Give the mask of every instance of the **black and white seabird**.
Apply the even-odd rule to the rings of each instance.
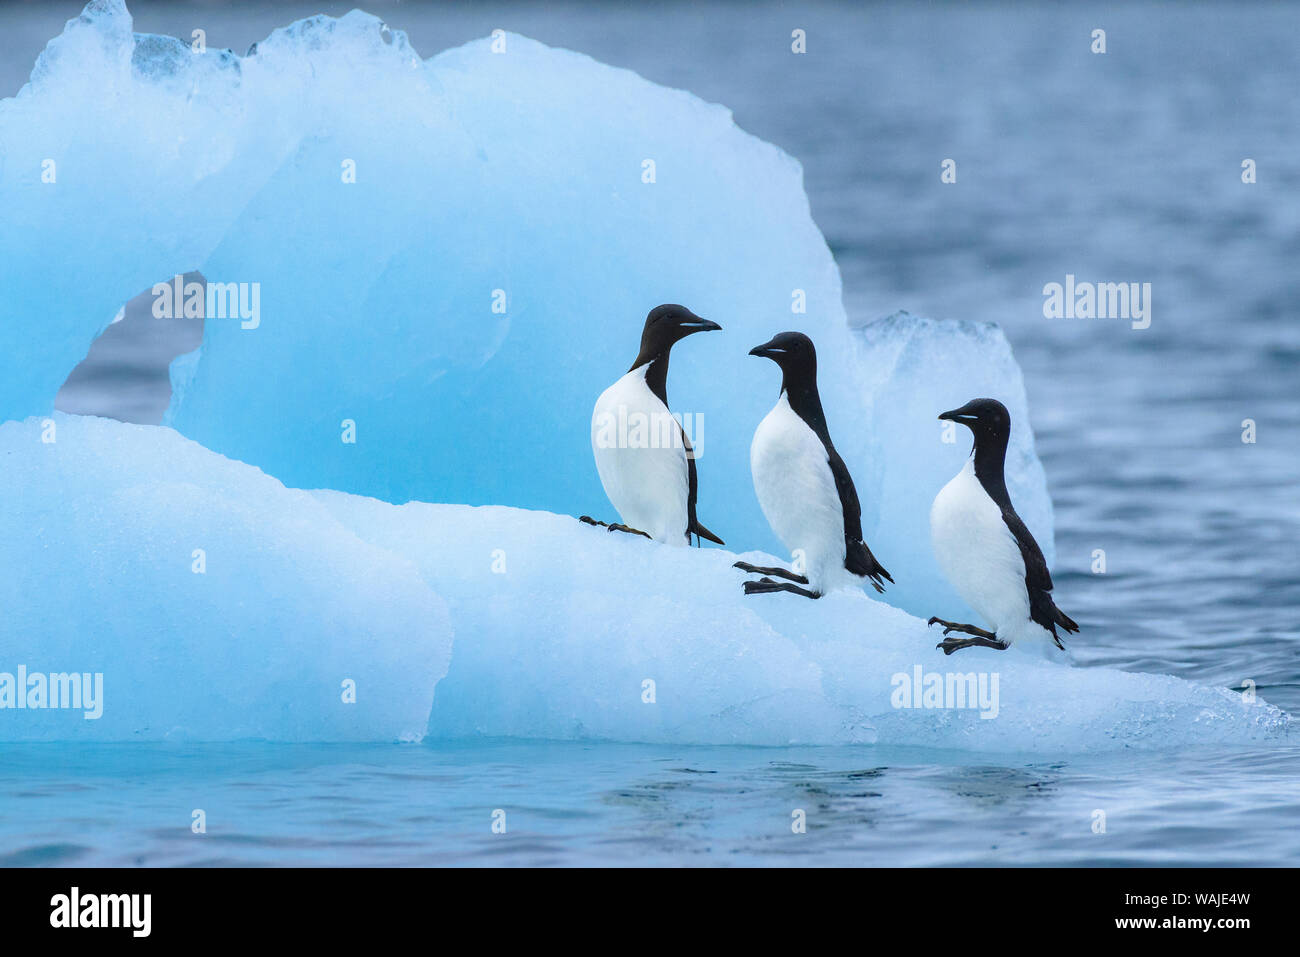
[[[1053,585],[1042,551],[1010,502],[1004,475],[1004,464],[1010,433],[1010,412],[995,399],[979,398],[937,417],[966,425],[974,433],[973,454],[961,471],[937,494],[931,509],[931,541],[939,566],[958,593],[991,627],[993,631],[931,617],[929,624],[941,623],[944,636],[955,630],[973,637],[961,639],[947,638],[937,646],[948,654],[965,647],[978,646],[1006,650],[1012,642],[1050,638],[1059,649],[1064,647],[1055,629],[1058,624],[1070,633],[1078,632],[1078,625],[1055,606],[1051,594]]]
[[[734,566],[749,572],[788,579],[781,583],[768,578],[743,583],[746,595],[785,591],[816,599],[833,588],[858,587],[867,578],[878,592],[883,591],[882,580],[894,581],[862,540],[860,502],[846,466],[831,441],[817,387],[815,348],[810,338],[799,332],[784,332],[750,351],[750,355],[770,358],[781,367],[783,378],[778,402],[758,426],[751,447],[751,469],[755,488],[763,513],[774,532],[790,552],[803,554],[804,575],[781,568],[761,567],[738,561]]]
[[[693,448],[680,423],[672,417],[667,404],[666,381],[671,347],[685,337],[698,332],[722,329],[717,323],[701,318],[682,305],[664,304],[653,308],[646,318],[638,354],[630,370],[600,395],[594,408],[591,427],[593,453],[604,490],[623,521],[606,527],[673,544],[688,545],[692,534],[720,545],[724,542],[697,520],[697,470]],[[592,525],[606,525],[584,515],[579,520]]]

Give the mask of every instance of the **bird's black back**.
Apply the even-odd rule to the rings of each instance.
[[[868,578],[876,591],[883,592],[883,580],[894,581],[887,570],[879,563],[863,540],[861,525],[861,506],[853,481],[846,466],[830,438],[814,375],[811,379],[787,371],[783,379],[783,386],[792,410],[811,428],[823,445],[836,486],[843,518],[846,552],[844,567],[855,576]]]
[[[985,491],[1000,509],[1003,520],[1018,545],[1025,569],[1025,580],[1030,606],[1030,618],[1051,634],[1058,648],[1065,648],[1055,628],[1058,624],[1068,633],[1076,633],[1080,627],[1056,606],[1051,595],[1053,584],[1044,556],[1038,544],[1012,505],[1006,485],[1004,471],[1007,436],[1002,436],[1000,442],[995,437],[978,439],[975,448],[975,474]]]

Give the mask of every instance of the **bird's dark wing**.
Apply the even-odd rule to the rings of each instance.
[[[679,422],[678,429],[686,454],[688,473],[688,523],[686,531],[687,544],[690,544],[690,536],[693,534],[720,545],[725,544],[720,538],[706,528],[698,521],[696,513],[697,490],[698,480],[693,448]]]
[[[843,515],[846,549],[845,568],[855,575],[869,578],[876,591],[883,592],[883,579],[893,583],[893,579],[886,570],[875,558],[863,540],[861,528],[861,508],[855,487],[846,466],[833,446],[827,446],[828,462],[835,481]]]
[[[1051,594],[1053,583],[1043,555],[1033,536],[1015,511],[1008,506],[1002,508],[1003,520],[1013,535],[1019,547],[1025,567],[1025,580],[1030,603],[1030,618],[1051,633],[1058,648],[1065,649],[1056,631],[1056,626],[1060,625],[1068,633],[1076,633],[1080,627],[1054,604]]]

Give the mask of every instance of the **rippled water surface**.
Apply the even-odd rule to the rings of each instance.
[[[252,744],[184,749],[147,745],[87,748],[25,746],[9,754],[0,775],[0,801],[8,811],[0,821],[0,864],[165,865],[314,864],[419,865],[769,865],[1218,864],[1238,866],[1296,864],[1300,859],[1300,794],[1295,785],[1300,750],[1282,749],[1043,760],[870,748],[670,748],[644,745],[477,741],[418,746],[276,746]],[[207,833],[192,833],[193,810],[205,812]],[[505,834],[491,830],[496,811],[504,811]],[[795,812],[803,810],[806,833],[794,833]]]
[[[1169,673],[1225,687],[1252,680],[1266,700],[1300,711],[1300,493],[1300,167],[1297,163],[1300,7],[1279,5],[1009,7],[702,4],[635,9],[482,5],[443,10],[371,4],[426,55],[504,26],[730,105],[740,125],[801,159],[814,214],[837,257],[854,323],[895,311],[1000,322],[1025,372],[1035,431],[1057,509],[1057,585],[1061,603],[1085,628],[1072,644],[1078,663]],[[1300,863],[1300,750],[1287,744],[1273,749],[1014,758],[872,749],[664,748],[606,744],[476,742],[398,747],[6,748],[0,758],[0,863],[215,864],[244,863],[709,863],[974,864]],[[102,366],[62,399],[66,408],[130,416],[162,408],[145,379],[166,383],[130,356],[185,351],[145,321],[138,351],[115,341]],[[211,46],[241,49],[294,17],[353,5],[284,3],[274,8],[141,6],[135,29],[187,37],[198,22]],[[1152,283],[1152,326],[1137,331],[1121,320],[1045,320],[1042,287],[1065,278]],[[10,94],[76,4],[0,8],[0,81]],[[1108,54],[1091,55],[1088,37],[1095,26],[1107,29]],[[792,28],[808,31],[809,54],[788,53]],[[942,159],[957,159],[958,183],[939,184]],[[208,834],[190,834],[192,809],[207,811]],[[1257,161],[1258,183],[1240,182],[1244,157]],[[791,833],[793,810],[807,812],[807,834]],[[506,811],[507,834],[490,832],[495,808]],[[1258,442],[1242,443],[1242,420],[1255,420]],[[1091,573],[1095,549],[1105,550],[1107,574]],[[1093,833],[1095,811],[1105,811],[1106,833]]]

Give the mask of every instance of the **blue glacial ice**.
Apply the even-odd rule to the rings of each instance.
[[[936,413],[982,393],[1003,399],[1016,421],[1009,480],[1018,508],[1050,557],[1052,516],[1018,367],[996,327],[895,316],[853,329],[842,309],[838,268],[811,217],[796,161],[738,129],[724,108],[511,33],[420,60],[401,33],[362,13],[303,21],[275,33],[245,58],[134,33],[121,2],[97,0],[45,50],[23,92],[0,106],[0,420],[0,521],[7,532],[0,558],[0,670],[104,672],[105,713],[5,711],[0,739],[411,740],[426,733],[741,744],[876,742],[1011,751],[1061,751],[1255,741],[1284,734],[1289,718],[1273,707],[1171,677],[1075,668],[1021,651],[943,657],[918,614],[959,614],[929,555],[926,519],[933,494],[962,463],[966,439],[946,444]],[[745,352],[783,328],[801,328],[817,341],[830,430],[859,484],[867,539],[900,584],[880,602],[861,594],[745,600],[733,559],[775,551],[748,478],[749,438],[778,393],[774,371]],[[703,417],[700,514],[730,548],[684,551],[579,525],[571,514],[608,512],[588,449],[592,401],[631,361],[647,307],[674,299],[723,324],[725,332],[682,344],[668,386],[674,409]],[[209,317],[201,349],[172,363],[171,429],[49,414],[58,387],[123,302],[154,283],[195,268],[213,282],[259,284],[257,328]],[[973,711],[894,708],[895,675],[997,670],[998,719]],[[356,444],[340,442],[343,420],[355,422]],[[356,704],[343,703],[343,682],[356,682]]]
[[[512,35],[478,41],[422,61],[401,33],[362,13],[306,20],[276,32],[250,56],[202,52],[171,38],[132,35],[128,11],[112,0],[93,5],[45,50],[22,94],[0,105],[0,203],[9,225],[0,236],[0,417],[44,414],[63,379],[125,300],[153,284],[194,268],[214,282],[258,284],[260,321],[208,320],[200,353],[178,360],[167,423],[209,448],[263,468],[290,486],[333,488],[387,499],[514,505],[612,517],[587,451],[591,404],[634,358],[645,313],[658,302],[679,301],[725,326],[723,335],[691,339],[675,351],[668,392],[674,410],[691,415],[700,462],[700,515],[733,547],[779,548],[761,515],[749,476],[748,443],[779,391],[775,370],[745,353],[777,331],[797,327],[815,338],[832,435],[860,485],[868,537],[941,487],[916,485],[899,501],[882,500],[880,482],[897,484],[876,429],[896,424],[867,389],[883,359],[846,321],[837,266],[809,211],[798,162],[736,127],[728,110],[579,55]],[[1040,471],[1012,478],[1023,513],[1050,552],[1050,509]],[[871,543],[896,578],[917,580],[911,549],[880,548]],[[942,397],[915,439],[930,448]],[[940,397],[902,382],[919,411]],[[993,380],[988,388],[1019,414],[1023,404]],[[55,159],[56,183],[41,183],[44,160]],[[355,423],[356,444],[340,442],[344,420]],[[31,316],[41,316],[43,334],[30,336]]]
[[[815,603],[793,596],[746,599],[728,550],[686,550],[581,525],[570,516],[512,508],[410,503],[400,506],[343,492],[290,490],[252,466],[225,458],[167,429],[59,414],[0,425],[0,501],[7,503],[6,527],[33,530],[6,545],[0,583],[7,628],[0,634],[0,670],[103,672],[104,712],[97,721],[72,711],[0,711],[0,739],[413,740],[482,735],[684,743],[882,743],[1035,753],[1265,741],[1285,735],[1289,718],[1273,706],[1172,677],[1073,667],[1026,652],[973,650],[945,659],[923,621],[860,593],[836,593]],[[996,718],[980,717],[990,709],[895,708],[896,676],[919,668],[928,673],[997,673]],[[357,703],[343,704],[340,687],[354,680]],[[194,549],[205,550],[205,574],[194,573]]]
[[[286,488],[255,468],[226,459],[166,429],[56,413],[52,417],[0,424],[0,498],[6,543],[0,558],[0,672],[103,674],[103,716],[88,720],[78,709],[0,710],[0,739],[147,740],[151,739],[412,740],[423,735],[436,683],[445,674],[451,650],[451,627],[445,602],[430,590],[410,560],[359,541],[306,492]],[[344,703],[346,681],[355,683],[356,703]]]

